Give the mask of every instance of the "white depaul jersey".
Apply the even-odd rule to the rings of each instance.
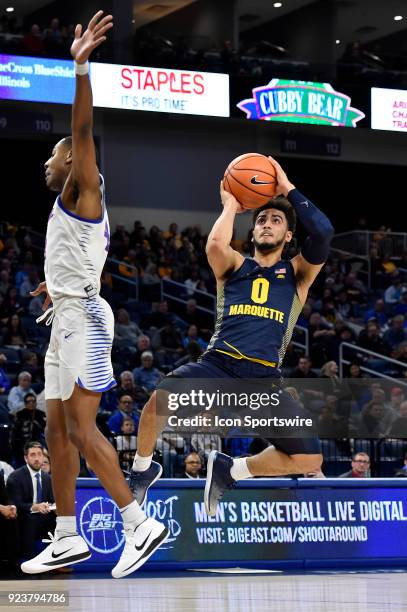
[[[54,303],[66,297],[89,298],[98,295],[100,290],[100,277],[108,254],[110,235],[108,216],[106,211],[104,181],[100,175],[101,201],[102,205],[101,218],[96,220],[83,219],[63,206],[60,195],[56,199],[48,220],[45,251],[45,263],[44,267],[48,293]]]

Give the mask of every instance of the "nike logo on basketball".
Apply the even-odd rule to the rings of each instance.
[[[67,339],[75,332],[71,332],[63,337],[65,338],[66,339]]]
[[[309,205],[308,201],[304,201],[302,202],[301,203],[301,204],[307,207],[309,206]]]
[[[267,185],[272,184],[275,182],[273,181],[262,181],[257,180],[258,176],[259,175],[255,175],[250,179],[251,184],[256,185]]]
[[[68,549],[67,550],[62,552],[63,553],[54,554],[56,553],[52,552],[52,558],[58,558],[72,550],[72,548]]]

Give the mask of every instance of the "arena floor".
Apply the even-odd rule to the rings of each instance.
[[[61,611],[67,609],[71,611],[124,612],[130,611],[157,612],[213,612],[261,612],[265,611],[288,612],[295,610],[302,612],[395,612],[407,609],[407,571],[403,570],[364,571],[269,572],[258,574],[228,574],[187,571],[175,573],[140,572],[135,576],[120,580],[111,579],[105,574],[80,574],[30,579],[0,581],[0,605],[6,606],[7,610],[34,610]],[[24,606],[7,604],[7,594],[11,592],[36,592],[53,593],[63,591],[69,594],[69,607],[48,605]]]

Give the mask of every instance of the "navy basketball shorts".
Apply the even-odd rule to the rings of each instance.
[[[203,356],[199,362],[185,364],[169,373],[157,386],[157,390],[173,391],[179,379],[203,379],[236,378],[254,379],[258,378],[267,379],[275,379],[276,387],[280,387],[282,382],[280,370],[272,368],[246,360],[238,360],[211,350]],[[318,437],[305,437],[303,438],[269,438],[273,445],[279,450],[289,455],[304,454],[321,454],[321,445]],[[306,418],[310,416],[303,406],[296,401],[289,393],[283,390],[280,396],[280,405],[286,418],[293,418],[297,416]]]

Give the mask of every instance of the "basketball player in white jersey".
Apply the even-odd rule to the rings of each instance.
[[[88,559],[91,554],[86,542],[77,532],[75,512],[75,485],[79,470],[79,451],[94,471],[121,511],[124,525],[125,547],[112,575],[117,578],[130,574],[143,564],[167,537],[168,531],[164,525],[145,515],[130,491],[120,468],[116,451],[96,428],[96,417],[102,392],[115,385],[111,361],[111,349],[114,332],[114,320],[110,305],[99,296],[101,273],[106,259],[109,243],[109,225],[104,196],[104,184],[97,167],[92,131],[93,111],[88,59],[92,51],[106,40],[106,33],[112,26],[112,15],[102,17],[104,11],[99,11],[91,20],[86,31],[82,35],[82,26],[77,25],[71,53],[75,61],[76,89],[72,110],[72,136],[58,142],[45,166],[47,187],[59,193],[48,220],[45,256],[45,280],[33,294],[47,293],[44,306],[54,305],[45,315],[48,323],[52,318],[52,333],[45,361],[45,394],[47,402],[47,425],[46,438],[52,462],[52,481],[58,515],[55,534],[43,552],[22,564],[22,571],[33,574],[48,571]]]

